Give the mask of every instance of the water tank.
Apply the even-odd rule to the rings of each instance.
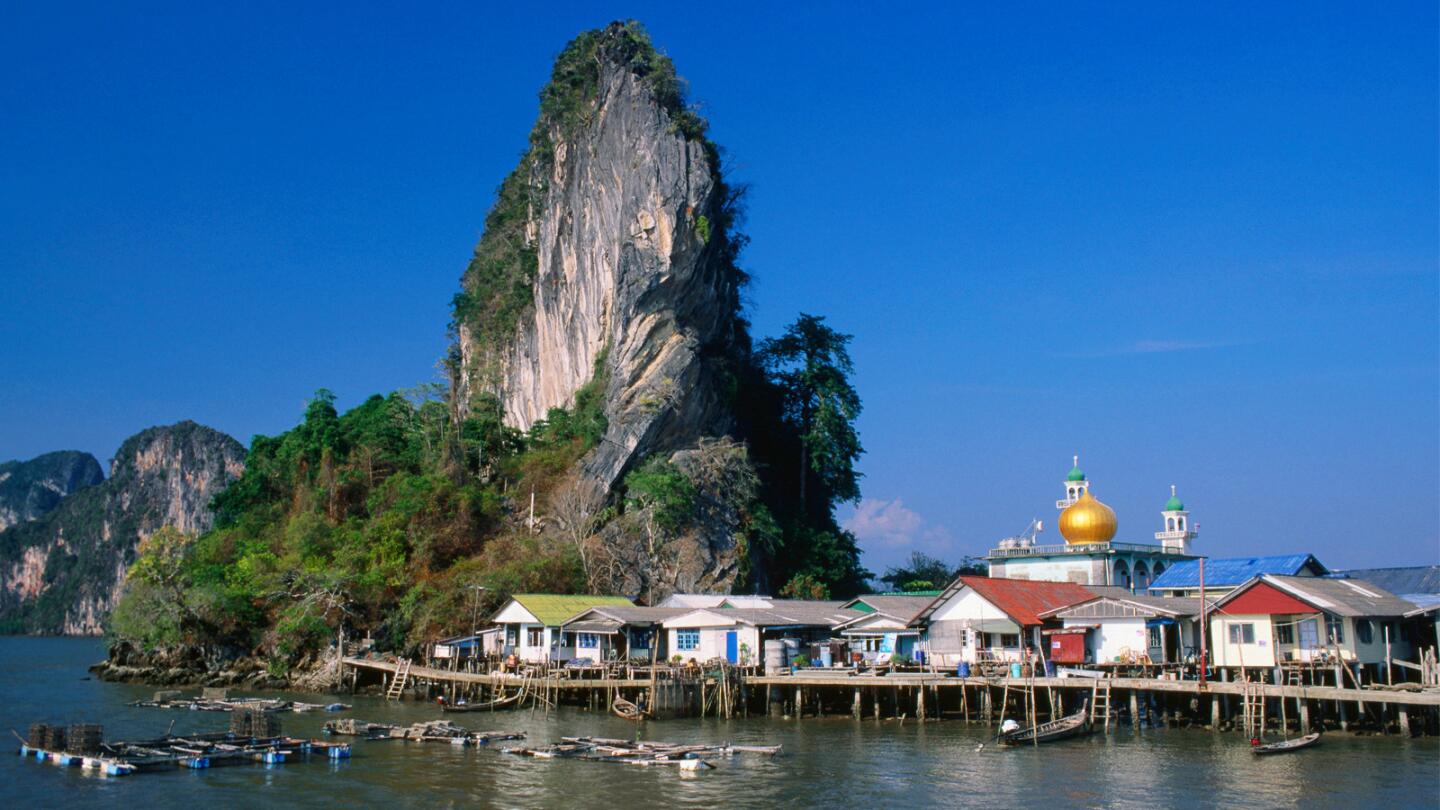
[[[777,674],[788,670],[788,662],[786,658],[786,648],[783,640],[765,640],[764,645],[764,658],[766,674]]]

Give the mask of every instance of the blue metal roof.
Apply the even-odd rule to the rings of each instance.
[[[1207,559],[1205,566],[1206,585],[1220,587],[1237,586],[1261,574],[1271,574],[1291,576],[1296,575],[1309,568],[1312,573],[1323,575],[1329,572],[1313,555],[1307,554],[1277,556]],[[1166,570],[1148,586],[1151,591],[1199,587],[1199,560],[1186,560],[1176,563]]]
[[[1440,565],[1397,567],[1368,569],[1354,569],[1332,572],[1331,577],[1355,579],[1369,582],[1395,594],[1440,594]]]

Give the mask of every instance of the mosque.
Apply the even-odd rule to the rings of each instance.
[[[1002,540],[987,556],[990,577],[1030,580],[1068,582],[1087,585],[1119,587],[1141,593],[1168,568],[1178,562],[1199,557],[1191,552],[1191,543],[1199,533],[1172,485],[1171,496],[1161,509],[1162,529],[1153,535],[1159,544],[1114,542],[1118,524],[1115,512],[1091,493],[1091,483],[1079,467],[1077,458],[1063,485],[1066,496],[1057,501],[1059,531],[1066,541],[1063,545],[1040,545],[1035,542],[1042,525],[1036,520],[1022,536]]]

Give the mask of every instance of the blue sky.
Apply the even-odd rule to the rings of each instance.
[[[434,378],[451,297],[499,182],[522,150],[552,58],[577,31],[617,18],[638,17],[676,62],[750,196],[749,307],[758,335],[773,334],[799,311],[819,313],[855,336],[867,499],[852,520],[877,571],[916,548],[951,558],[981,552],[1038,516],[1053,528],[1059,485],[1074,452],[1120,520],[1120,540],[1148,540],[1173,482],[1202,526],[1198,548],[1214,556],[1311,551],[1333,567],[1440,562],[1440,219],[1436,11],[1433,2],[1340,6],[1311,3],[1162,8],[1155,4],[915,6],[881,13],[861,6],[769,4],[705,14],[686,4],[547,4],[544,14],[458,5],[331,4],[49,4],[11,4],[0,38],[0,459],[74,447],[107,459],[122,439],[144,427],[191,417],[242,438],[287,429],[316,387],[335,389],[343,404]]]

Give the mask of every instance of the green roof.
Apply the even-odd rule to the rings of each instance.
[[[515,594],[512,598],[546,626],[559,626],[566,620],[584,611],[601,606],[634,606],[630,599],[620,596],[576,595],[532,594]]]
[[[1086,477],[1085,475],[1077,465],[1073,467],[1067,476],[1067,481],[1084,481]]]
[[[1166,503],[1163,511],[1183,511],[1184,507],[1183,503],[1177,496],[1172,495]]]

